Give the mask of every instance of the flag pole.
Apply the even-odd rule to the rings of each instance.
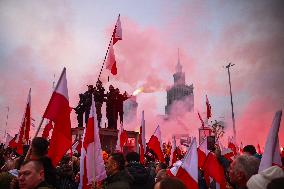
[[[114,35],[114,31],[111,37],[110,42],[109,42],[107,50],[104,58],[102,66],[100,70],[99,77],[98,75],[98,80],[99,80],[102,73],[102,71],[104,67],[108,52],[113,38]],[[117,29],[116,23],[115,26],[114,30],[115,32],[116,27]],[[120,13],[119,16],[117,17],[120,17]]]
[[[59,79],[57,82],[56,87],[54,89],[52,94],[55,92],[58,87],[59,83],[61,80],[63,76],[66,71],[66,68],[64,67]],[[34,137],[33,138],[34,140],[35,136],[36,138],[41,128],[42,124],[44,120],[44,117],[42,117],[41,121],[38,127]],[[31,151],[31,145],[30,145],[27,153],[24,160],[25,161],[29,158]]]

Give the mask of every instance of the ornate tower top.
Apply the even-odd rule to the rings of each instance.
[[[173,76],[174,78],[174,83],[175,85],[182,84],[180,85],[185,85],[185,74],[186,73],[182,72],[182,65],[180,63],[179,48],[178,50],[178,62],[176,66],[176,74],[175,72]]]
[[[182,72],[182,65],[180,63],[179,48],[178,51],[178,62],[176,66],[176,73],[178,73]]]

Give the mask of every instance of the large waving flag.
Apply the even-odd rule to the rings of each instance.
[[[43,118],[46,118],[54,122],[54,128],[52,133],[48,155],[51,159],[54,166],[56,166],[67,151],[71,149],[72,143],[71,129],[70,114],[70,110],[68,92],[66,74],[66,68],[64,68],[59,79],[43,116]]]
[[[17,145],[17,153],[21,155],[23,155],[23,144],[27,144],[29,140],[29,135],[31,123],[31,90],[30,88],[29,92],[26,105],[25,112],[23,117],[21,126],[19,134],[18,133],[16,141]]]
[[[226,181],[223,167],[222,166],[219,162],[216,156],[211,151],[208,155],[203,167],[204,173],[204,177],[208,179],[206,179],[208,186],[209,184],[209,179],[207,178],[211,177],[219,184],[222,189],[225,189],[226,187]]]
[[[198,162],[197,147],[196,138],[194,138],[180,167],[179,168],[176,176],[182,180],[184,182],[188,189],[198,189]]]
[[[140,148],[140,161],[143,165],[144,163],[144,155],[146,151],[146,147],[145,132],[145,124],[144,115],[144,111],[142,111],[141,125],[140,128],[139,138],[138,142],[140,147],[139,150]]]
[[[92,104],[90,114],[85,131],[83,141],[83,147],[81,148],[80,169],[80,183],[79,188],[85,189],[90,187],[89,186],[92,184],[92,180],[93,181],[99,182],[106,178],[106,173],[102,156],[102,152],[100,140],[99,135],[99,129],[97,123],[97,118],[95,104],[93,97]]]
[[[280,154],[280,150],[278,134],[281,120],[282,114],[282,110],[276,112],[274,119],[267,138],[264,150],[260,164],[259,171],[258,170],[259,173],[273,165],[277,165],[282,166],[281,158]]]
[[[113,34],[113,44],[115,44],[118,40],[122,40],[122,31],[120,19],[120,15],[119,15],[117,20]]]
[[[206,160],[207,155],[209,154],[209,150],[207,148],[207,138],[205,138],[198,148],[197,150],[198,156],[198,167],[202,169],[204,164]]]
[[[157,156],[159,161],[161,162],[165,162],[164,155],[161,148],[162,143],[161,139],[161,135],[160,126],[157,126],[157,127],[154,133],[151,137],[148,143],[148,147],[154,151],[154,152]]]

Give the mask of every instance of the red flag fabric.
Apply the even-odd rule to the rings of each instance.
[[[211,107],[211,106],[208,99],[207,94],[206,96],[206,100],[207,114],[207,119],[208,119],[212,116]]]
[[[258,154],[262,154],[262,151],[259,144],[257,146],[258,153],[257,151]]]
[[[207,138],[205,138],[200,145],[197,150],[198,156],[198,168],[202,169],[204,164],[206,160],[207,154],[208,156],[209,150],[207,148]]]
[[[159,161],[161,162],[165,162],[164,155],[161,148],[162,141],[161,140],[161,133],[160,128],[158,125],[154,133],[151,137],[148,143],[148,147],[154,151],[154,152],[157,156]]]
[[[183,161],[180,167],[179,168],[176,176],[182,180],[188,189],[198,189],[198,161],[197,148],[196,139],[194,138]]]
[[[123,130],[120,136],[120,147],[123,148],[123,147],[126,143],[128,139],[127,131],[125,130]]]
[[[226,181],[223,167],[222,166],[218,161],[215,155],[211,152],[210,152],[207,157],[207,158],[203,167],[205,177],[209,178],[208,177],[208,176],[212,177],[217,183],[219,183],[221,188],[226,188]],[[209,184],[208,181],[207,179],[207,184]]]
[[[16,144],[17,135],[19,134],[17,134],[13,137],[12,141],[11,139],[8,145],[8,147],[13,148],[13,149],[17,148],[17,142]]]
[[[18,154],[23,155],[23,144],[27,144],[29,140],[29,135],[31,123],[31,90],[30,88],[27,101],[25,111],[22,122],[19,134],[18,133],[16,141],[17,145],[17,150],[16,150]]]
[[[87,126],[85,130],[83,141],[83,147],[81,148],[80,169],[80,181],[79,188],[85,189],[90,187],[93,181],[100,182],[104,179],[106,178],[106,173],[103,160],[102,153],[101,145],[99,135],[99,129],[97,123],[97,118],[95,105],[93,97],[92,104],[92,105],[90,113],[91,113],[87,123]]]
[[[64,68],[59,79],[55,89],[52,95],[44,114],[43,117],[48,119],[54,122],[54,128],[52,133],[48,155],[51,159],[54,166],[56,166],[67,151],[71,149],[72,143],[71,129],[70,114],[70,110],[68,92],[66,74],[66,68]]]
[[[113,46],[118,40],[122,40],[122,31],[120,19],[120,15],[119,15],[117,20],[113,34]]]
[[[263,153],[259,168],[259,173],[273,165],[277,165],[282,166],[281,158],[280,154],[280,150],[278,134],[280,126],[282,114],[282,110],[276,112],[273,122],[266,140],[265,148],[264,149],[264,153]]]
[[[113,45],[114,44],[110,43],[109,51],[108,52],[106,62],[106,69],[108,69],[112,71],[110,72],[114,75],[118,74],[117,73],[116,63],[115,56],[114,52]]]
[[[42,136],[43,138],[48,139],[50,130],[53,129],[52,121],[49,121],[45,127],[43,131]]]
[[[140,147],[139,150],[140,148],[140,163],[144,164],[145,157],[144,156],[146,150],[145,129],[144,111],[142,111],[142,116],[140,130],[138,142]]]

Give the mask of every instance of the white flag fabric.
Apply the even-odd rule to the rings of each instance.
[[[277,165],[282,166],[281,158],[280,154],[280,150],[278,134],[279,131],[282,114],[282,110],[276,112],[273,122],[268,135],[267,138],[263,155],[261,161],[259,169],[259,173],[266,169],[270,167],[274,164]]]

